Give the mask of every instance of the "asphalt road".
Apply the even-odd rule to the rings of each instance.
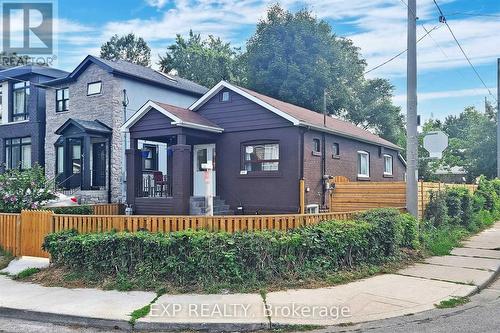
[[[359,332],[366,332],[375,333],[384,332],[406,333],[419,332],[446,333],[450,332],[457,333],[465,332],[484,333],[495,333],[500,332],[500,278],[480,293],[471,297],[471,301],[465,305],[451,309],[437,309],[413,315],[350,326],[338,327],[330,327],[312,331],[309,333]],[[103,330],[73,326],[61,326],[48,323],[36,322],[6,318],[0,317],[0,332],[17,333],[99,333],[115,333],[120,331],[114,330]]]

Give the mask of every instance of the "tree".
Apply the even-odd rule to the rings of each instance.
[[[432,172],[439,168],[445,169],[456,166],[462,167],[467,173],[467,177],[468,181],[472,181],[481,175],[491,178],[495,177],[496,173],[496,116],[493,108],[487,109],[485,113],[480,112],[473,107],[466,107],[464,111],[457,116],[453,115],[446,118],[444,122],[438,121],[430,121],[425,123],[423,133],[433,130],[443,130],[449,137],[449,141],[448,148],[443,152],[443,156],[441,160],[433,161],[426,160],[427,152],[421,148],[421,156],[425,158],[420,160],[419,173],[425,180],[431,180],[435,177]]]
[[[320,112],[323,108],[323,95],[327,92],[327,109],[329,113],[336,115],[372,131],[393,142],[401,142],[404,130],[400,109],[392,104],[393,87],[387,80],[381,79],[365,80],[364,75],[366,63],[359,53],[359,49],[349,39],[337,37],[328,23],[317,19],[309,10],[301,10],[294,14],[277,5],[273,5],[269,10],[266,18],[258,23],[256,32],[247,43],[246,59],[247,63],[247,84],[249,88],[276,98]]]
[[[187,39],[178,34],[175,43],[169,46],[165,56],[160,56],[160,70],[164,72],[173,72],[182,77],[193,81],[207,87],[212,87],[221,80],[230,81],[238,83],[242,68],[241,63],[238,58],[240,54],[239,50],[231,47],[230,43],[223,42],[220,38],[210,35],[207,39],[203,40],[199,34],[195,34],[191,30]]]
[[[151,50],[143,38],[137,37],[132,33],[122,36],[115,35],[108,41],[101,46],[100,57],[104,59],[112,60],[116,60],[120,59],[141,65],[149,67],[151,63]]]

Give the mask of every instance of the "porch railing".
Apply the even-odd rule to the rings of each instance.
[[[136,188],[137,190],[136,197],[146,198],[149,197],[153,198],[170,197],[172,196],[172,176],[168,175],[149,173],[143,173],[141,177],[137,181]]]

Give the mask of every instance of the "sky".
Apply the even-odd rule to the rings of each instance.
[[[70,71],[88,54],[98,55],[101,44],[115,34],[121,35],[132,32],[146,40],[152,49],[153,67],[157,67],[158,58],[174,40],[176,34],[186,35],[190,29],[205,36],[212,35],[220,37],[236,46],[244,47],[247,40],[254,32],[258,21],[263,18],[268,7],[277,1],[251,0],[126,0],[114,1],[92,0],[81,1],[69,0],[59,0],[56,34],[58,42],[58,67]],[[437,0],[443,11],[451,28],[483,80],[487,88],[485,88],[463,56],[446,26],[439,22],[439,14],[432,0],[417,0],[418,38],[425,34],[424,28],[433,31],[418,43],[418,109],[424,120],[430,117],[444,119],[447,115],[460,113],[465,106],[472,105],[483,111],[485,97],[496,103],[488,90],[496,97],[497,59],[500,55],[500,0]],[[280,0],[279,4],[291,10],[297,10],[305,7],[313,11],[318,17],[330,23],[337,35],[352,39],[367,62],[367,70],[372,68],[406,49],[406,0]],[[366,76],[387,78],[395,87],[394,102],[405,111],[406,73],[406,54],[370,73]]]

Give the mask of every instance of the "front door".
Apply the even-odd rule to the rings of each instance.
[[[81,186],[82,174],[82,139],[69,139],[69,155],[68,182],[70,188],[77,188]]]
[[[207,193],[207,185],[206,172],[205,168],[206,164],[210,164],[213,166],[211,184],[212,182],[212,191],[211,195],[214,196],[216,195],[216,181],[215,158],[215,144],[207,144],[203,145],[194,145],[193,152],[193,196],[205,196]]]
[[[100,143],[94,143],[92,146],[93,154],[92,152],[93,157],[92,164],[92,187],[104,187],[106,184],[106,146],[104,142]]]

